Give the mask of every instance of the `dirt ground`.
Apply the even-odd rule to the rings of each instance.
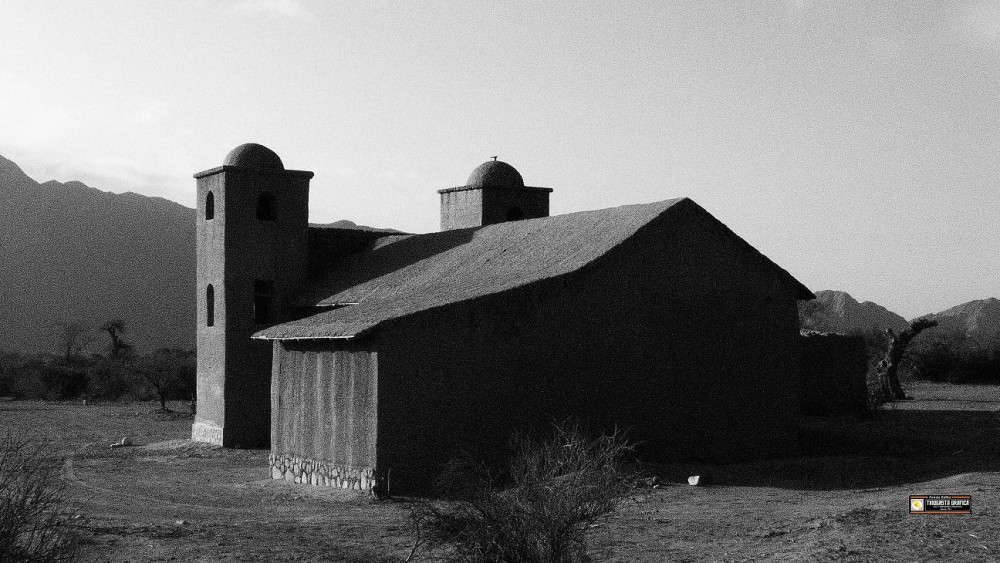
[[[678,464],[653,468],[665,485],[637,490],[620,511],[595,525],[589,538],[594,561],[1000,561],[1000,387],[918,384],[906,388],[915,399],[879,412],[873,421],[810,418],[802,422],[799,457],[748,464],[710,467]],[[265,470],[267,451],[224,450],[188,442],[191,420],[185,416],[161,414],[152,403],[96,404],[0,401],[0,429],[51,443],[64,460],[64,473],[74,497],[82,506],[77,523],[85,540],[84,559],[96,561],[404,561],[413,542],[407,523],[408,499],[372,502],[353,493],[270,480]],[[972,515],[908,515],[908,498],[912,494],[972,494]],[[692,474],[710,475],[710,486],[692,487],[681,483]],[[109,445],[128,436],[137,445],[111,449]]]

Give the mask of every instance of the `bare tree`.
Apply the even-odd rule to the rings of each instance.
[[[923,318],[913,321],[909,327],[897,335],[890,329],[885,329],[888,337],[888,343],[885,356],[879,363],[876,369],[878,387],[875,392],[874,401],[875,406],[891,401],[908,399],[900,384],[898,377],[898,370],[899,364],[910,342],[920,333],[926,329],[937,326],[937,321]]]
[[[101,325],[100,329],[108,333],[111,340],[111,347],[109,355],[113,358],[127,357],[132,352],[132,347],[129,343],[125,341],[122,335],[126,330],[124,321],[120,319],[112,319]]]
[[[67,361],[73,357],[81,354],[83,350],[94,340],[93,336],[88,328],[79,323],[70,323],[62,326],[62,348]]]
[[[179,395],[184,396],[193,395],[193,390],[196,378],[196,354],[192,351],[177,349],[161,349],[136,359],[135,369],[154,389],[158,397],[162,410],[168,411],[166,402],[170,395]]]

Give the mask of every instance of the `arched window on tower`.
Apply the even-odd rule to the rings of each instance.
[[[257,220],[272,221],[276,220],[276,202],[273,194],[265,191],[259,196],[257,204],[256,214]]]
[[[215,206],[214,195],[212,192],[208,192],[205,202],[205,220],[212,220],[214,217]]]
[[[516,206],[512,206],[507,210],[506,217],[506,221],[516,221],[521,220],[525,218],[525,214],[520,208]]]
[[[206,289],[206,326],[210,327],[214,326],[215,311],[214,310],[215,306],[214,289],[213,285],[209,284]]]

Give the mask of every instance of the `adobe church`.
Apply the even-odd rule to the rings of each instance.
[[[513,166],[492,159],[475,169],[464,186],[441,189],[441,233],[417,234],[308,225],[309,171],[286,170],[277,154],[258,144],[244,144],[230,152],[221,166],[197,174],[198,411],[191,438],[229,447],[270,447],[271,476],[291,481],[367,490],[391,478],[393,489],[424,484],[448,458],[463,450],[484,459],[504,451],[513,432],[547,429],[553,420],[577,417],[594,430],[627,429],[647,460],[732,460],[777,455],[790,449],[801,381],[797,301],[815,296],[804,286],[691,200],[684,198],[549,217],[550,188],[528,187]]]

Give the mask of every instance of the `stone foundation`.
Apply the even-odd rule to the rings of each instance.
[[[348,467],[286,454],[272,454],[268,458],[272,479],[282,479],[291,482],[358,490],[369,491],[376,485],[375,469],[370,467]]]
[[[223,429],[213,424],[202,421],[196,421],[192,427],[192,441],[204,442],[216,445],[223,445]]]

